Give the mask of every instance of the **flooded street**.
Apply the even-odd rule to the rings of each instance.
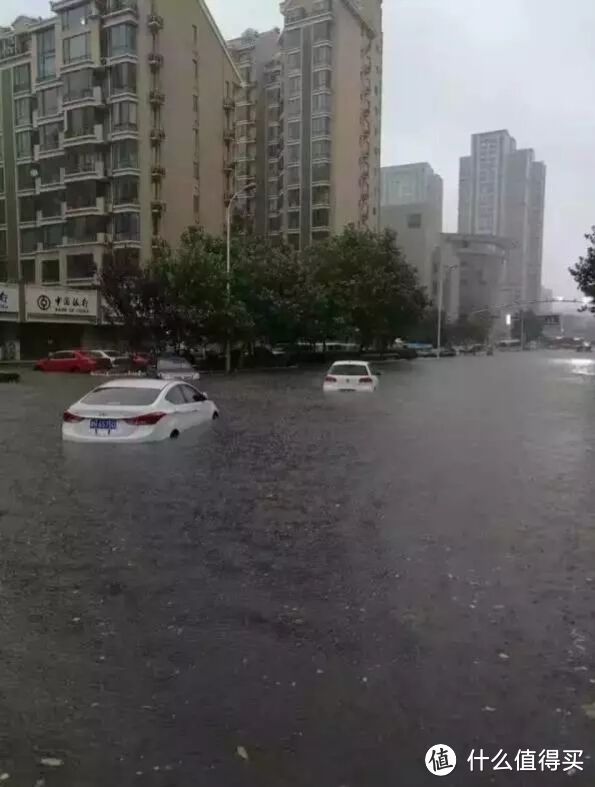
[[[434,783],[422,760],[431,744],[449,744],[460,758],[450,784],[593,784],[595,679],[595,365],[577,356],[537,353],[420,361],[385,368],[377,395],[322,397],[320,371],[205,377],[202,384],[221,409],[221,420],[177,441],[145,446],[63,446],[60,437],[61,412],[97,381],[87,378],[25,373],[21,385],[0,387],[0,771],[10,775],[7,785],[85,787],[144,785],[148,787],[412,787]],[[493,757],[502,748],[513,759],[519,749],[585,749],[585,771],[568,774],[469,773],[468,754],[482,747]],[[49,756],[60,765],[39,764]]]

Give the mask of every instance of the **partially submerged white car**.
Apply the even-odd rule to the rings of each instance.
[[[379,382],[378,376],[373,374],[368,362],[357,361],[341,361],[334,363],[327,373],[323,386],[324,392],[372,392],[377,389]]]
[[[106,383],[93,390],[71,406],[63,415],[62,436],[64,441],[83,443],[144,443],[176,438],[182,433],[201,424],[218,418],[219,414],[217,407],[208,397],[193,386],[185,382],[150,379],[118,379]]]

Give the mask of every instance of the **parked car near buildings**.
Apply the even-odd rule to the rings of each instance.
[[[39,360],[35,365],[35,370],[46,372],[77,373],[87,374],[111,368],[111,360],[101,357],[94,357],[91,351],[77,350],[65,350],[52,353],[45,358]]]

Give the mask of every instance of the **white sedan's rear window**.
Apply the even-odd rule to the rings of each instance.
[[[335,364],[331,369],[330,373],[335,375],[344,376],[368,376],[368,371],[365,366],[357,364]]]
[[[95,390],[90,393],[81,400],[82,404],[89,405],[116,406],[144,406],[149,405],[155,402],[161,392],[160,388],[103,387]]]

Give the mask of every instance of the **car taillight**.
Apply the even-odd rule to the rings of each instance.
[[[371,377],[367,376],[363,377],[362,376],[359,380],[359,383],[366,384],[372,383],[373,381]]]
[[[63,423],[78,423],[83,422],[84,418],[76,415],[66,410],[63,415]]]
[[[332,383],[338,382],[337,381],[336,377],[331,376],[328,376],[325,378],[325,382]]]
[[[161,412],[151,413],[132,418],[124,419],[126,423],[130,425],[137,426],[154,425],[158,423],[166,414]]]

